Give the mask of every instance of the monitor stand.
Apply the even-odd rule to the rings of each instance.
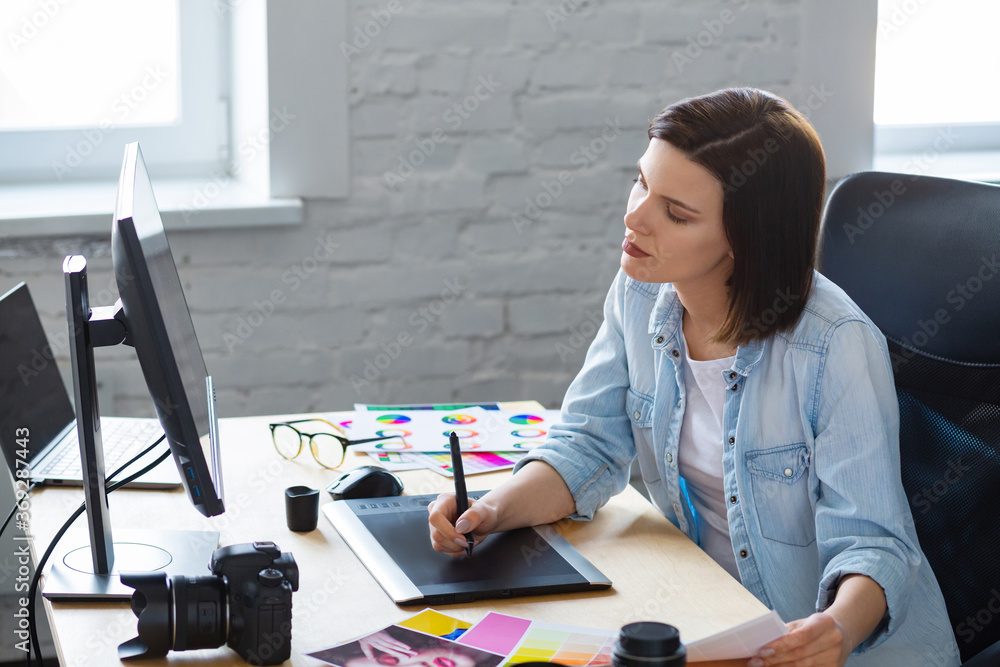
[[[72,532],[68,532],[62,547],[54,550],[50,566],[46,571],[43,594],[46,598],[64,600],[129,598],[134,590],[122,584],[118,575],[122,572],[164,571],[169,575],[207,576],[212,553],[218,545],[219,533],[197,531],[124,531],[113,540],[107,495],[93,348],[123,344],[130,345],[127,322],[120,301],[114,306],[90,309],[85,258],[71,255],[63,263],[66,288],[74,393],[89,538],[89,545],[72,540]],[[214,401],[211,392],[207,400]]]

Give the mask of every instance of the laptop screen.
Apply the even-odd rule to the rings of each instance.
[[[18,429],[28,428],[28,456],[30,461],[75,419],[75,412],[53,357],[55,351],[49,345],[26,284],[22,283],[0,298],[0,442],[12,474],[16,474],[15,458],[20,447],[17,443]]]

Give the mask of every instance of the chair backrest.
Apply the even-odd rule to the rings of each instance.
[[[920,542],[941,586],[963,661],[1000,640],[1000,512],[995,501],[1000,493],[1000,186],[942,178],[866,171],[846,177],[835,186],[824,209],[820,271],[844,289],[888,338],[900,410],[900,440],[902,475]]]

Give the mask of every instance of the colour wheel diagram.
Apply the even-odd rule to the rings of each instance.
[[[397,414],[387,414],[376,417],[376,421],[382,424],[404,424],[410,422],[411,418],[405,415]]]
[[[454,415],[449,415],[442,418],[442,422],[447,424],[464,425],[473,423],[477,421],[476,418],[468,415],[460,414],[452,414]]]
[[[510,417],[509,421],[514,424],[521,425],[531,425],[541,423],[545,420],[541,417],[528,414],[522,414]]]
[[[450,437],[451,433],[455,432],[455,434],[460,440],[464,439],[473,438],[479,436],[479,433],[475,431],[467,429],[456,429],[443,432],[444,437]]]
[[[512,435],[518,438],[532,439],[546,436],[546,431],[536,428],[534,429],[528,428],[526,429],[518,429],[510,432]]]
[[[531,449],[540,446],[545,443],[541,441],[525,441],[521,442],[518,442],[513,445],[515,449]]]
[[[385,429],[376,431],[376,435],[380,437],[389,436],[398,436],[388,441],[374,444],[375,448],[387,451],[400,451],[410,449],[411,445],[400,439],[408,437],[412,435],[412,433],[403,429]]]

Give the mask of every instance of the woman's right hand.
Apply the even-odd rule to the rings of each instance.
[[[487,536],[495,530],[498,523],[498,512],[496,507],[485,498],[478,501],[470,500],[470,507],[461,517],[457,517],[457,505],[454,492],[440,494],[437,499],[428,506],[430,537],[434,550],[448,554],[453,557],[464,556],[468,545],[464,534],[471,532],[477,545]]]

